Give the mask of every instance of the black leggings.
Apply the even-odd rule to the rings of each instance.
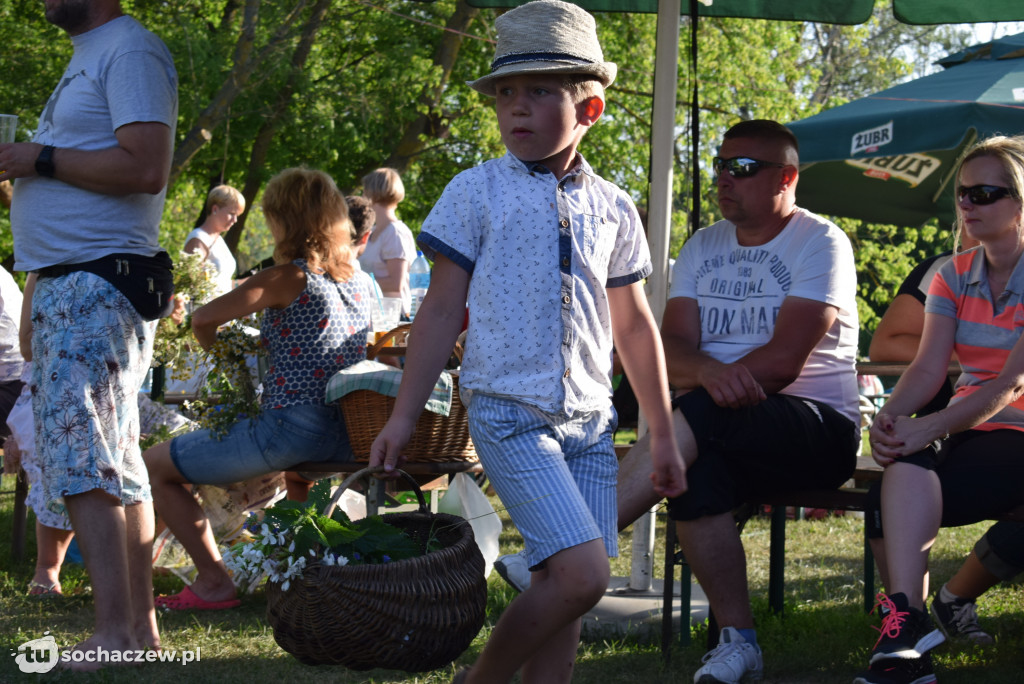
[[[1024,431],[1002,429],[990,431],[970,430],[934,444],[923,450],[899,459],[936,472],[940,480],[942,497],[942,527],[955,527],[995,518],[1024,503]],[[867,536],[879,539],[883,534],[880,506],[881,483],[874,483],[870,489],[866,506]]]

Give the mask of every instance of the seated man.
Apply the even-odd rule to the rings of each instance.
[[[772,120],[743,121],[727,131],[715,162],[719,208],[725,219],[698,232],[685,243],[676,262],[662,330],[670,383],[678,392],[674,402],[677,440],[687,466],[688,492],[668,502],[682,548],[722,628],[718,647],[706,656],[694,682],[737,682],[762,673],[762,657],[757,645],[747,587],[744,549],[731,510],[760,493],[839,486],[852,475],[860,446],[858,398],[855,364],[857,341],[856,279],[852,249],[846,235],[831,222],[795,206],[795,190],[798,178],[798,142],[788,129]],[[659,501],[652,489],[646,440],[641,439],[620,464],[618,497],[620,529]]]

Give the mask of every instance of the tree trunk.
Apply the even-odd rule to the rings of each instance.
[[[395,168],[402,174],[429,143],[448,137],[448,122],[440,109],[441,97],[449,81],[463,41],[463,34],[481,10],[469,6],[465,0],[459,0],[452,15],[448,20],[440,41],[433,55],[433,64],[442,68],[441,80],[437,86],[427,85],[418,97],[425,110],[409,123],[398,142],[382,166]],[[377,167],[363,169],[360,177]]]
[[[317,0],[309,17],[303,26],[300,39],[291,59],[291,67],[287,81],[280,91],[269,115],[261,126],[252,146],[245,182],[242,192],[246,200],[246,206],[252,206],[259,189],[264,181],[265,160],[270,149],[275,135],[294,98],[298,79],[304,70],[310,54],[331,3],[331,0]],[[249,212],[245,212],[225,236],[226,243],[234,254],[245,228]]]

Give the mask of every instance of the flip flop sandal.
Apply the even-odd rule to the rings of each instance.
[[[242,602],[238,599],[233,599],[222,601],[208,601],[200,597],[192,591],[190,587],[186,585],[180,593],[173,595],[156,597],[154,601],[156,607],[175,611],[188,610],[222,610],[238,607]]]
[[[46,584],[33,580],[28,583],[28,595],[33,597],[46,598],[58,597],[63,596],[59,582],[55,582]]]

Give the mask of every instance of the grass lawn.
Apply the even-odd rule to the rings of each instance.
[[[767,607],[768,553],[768,519],[752,519],[744,533],[759,639],[765,653],[765,682],[795,684],[847,682],[863,667],[877,634],[870,627],[878,622],[862,612],[861,521],[851,516],[788,524],[785,618],[772,615]],[[235,682],[242,684],[271,681],[447,683],[452,676],[453,668],[418,675],[386,670],[355,672],[339,667],[312,667],[301,664],[279,648],[264,617],[265,602],[261,591],[244,599],[240,609],[216,613],[161,613],[159,619],[165,649],[200,650],[201,661],[187,664],[155,663],[90,675],[47,674],[46,681],[107,682],[135,682],[142,676],[149,682]],[[62,576],[67,598],[43,600],[25,597],[25,587],[32,574],[35,536],[30,534],[26,560],[15,564],[9,555],[14,478],[4,476],[0,493],[0,681],[35,681],[39,675],[20,673],[12,655],[21,643],[51,633],[59,646],[70,646],[89,634],[93,621],[92,597],[83,591],[89,582],[81,566],[67,566]],[[1007,684],[1024,680],[1024,584],[1019,582],[997,586],[978,602],[983,625],[998,637],[997,645],[985,649],[943,645],[934,652],[937,675],[942,684],[971,683]],[[696,628],[690,647],[675,646],[666,669],[658,645],[631,637],[587,637],[581,645],[574,682],[600,684],[618,682],[689,683],[704,651],[705,628]],[[933,554],[933,576],[938,582],[950,576],[986,525],[982,524],[942,532]],[[488,619],[484,629],[459,662],[471,663],[485,643],[490,628],[514,594],[493,572],[489,582]],[[520,538],[508,523],[502,538],[503,550],[516,550]],[[181,584],[174,578],[157,577],[156,588],[160,594],[178,590]],[[613,575],[629,575],[629,555],[614,561]],[[629,531],[620,538],[620,547],[629,554]],[[661,559],[655,558],[656,574],[660,573]]]

